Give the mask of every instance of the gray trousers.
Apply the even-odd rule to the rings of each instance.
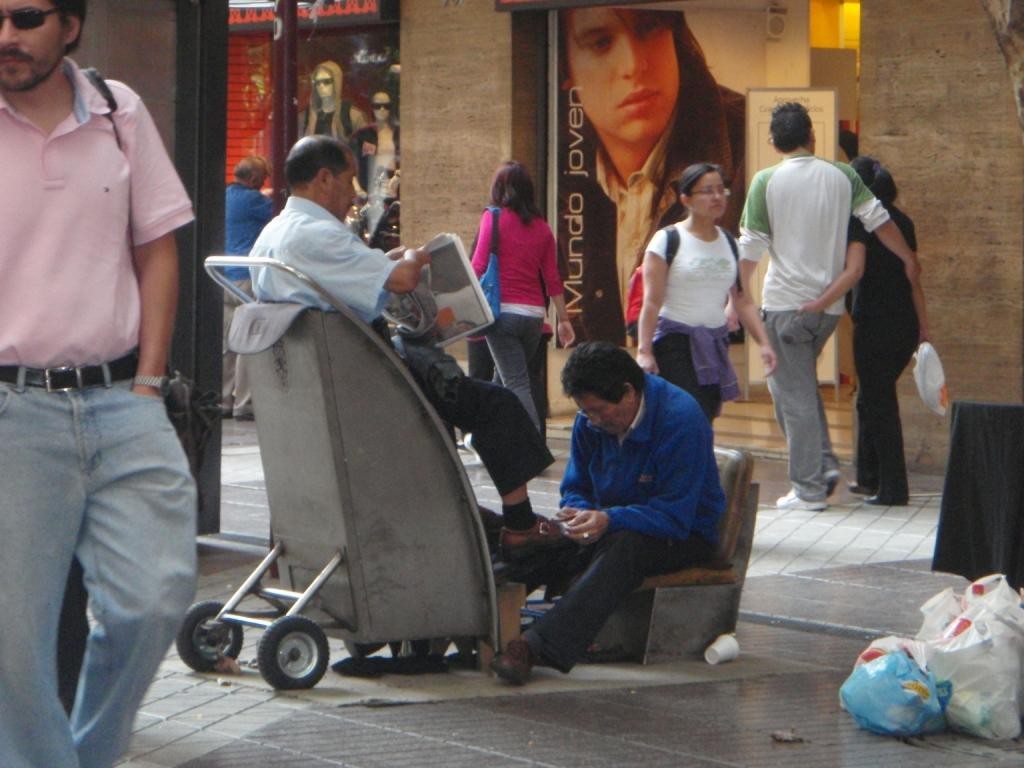
[[[235,309],[241,302],[230,291],[224,290],[223,297],[222,396],[222,406],[236,415],[252,413],[251,394],[246,370],[245,355],[241,356],[229,350],[227,345],[228,333]],[[251,293],[251,280],[235,281],[238,286],[248,293]]]
[[[824,473],[838,468],[838,462],[833,452],[817,378],[816,363],[819,354],[838,324],[839,317],[822,313],[799,313],[795,311],[766,311],[764,321],[770,342],[777,355],[777,367],[768,380],[768,387],[772,397],[777,421],[786,438],[789,456],[789,477],[792,487],[800,498],[809,501],[825,500],[827,493]]]

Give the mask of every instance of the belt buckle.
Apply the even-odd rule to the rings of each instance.
[[[61,366],[63,367],[49,368],[44,369],[44,375],[45,387],[47,392],[64,392],[83,388],[82,372],[81,368],[68,366]],[[54,374],[65,374],[71,371],[75,371],[75,383],[69,386],[59,387],[54,385]]]

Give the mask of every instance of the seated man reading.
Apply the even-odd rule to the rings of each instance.
[[[575,349],[564,367],[561,378],[564,391],[580,407],[573,428],[570,456],[561,488],[561,510],[557,515],[569,538],[579,545],[578,555],[563,562],[574,582],[551,609],[491,663],[493,672],[515,685],[527,682],[534,664],[543,664],[567,672],[578,662],[616,608],[648,576],[672,572],[711,559],[716,548],[718,523],[726,505],[714,454],[711,428],[692,396],[657,376],[646,374],[626,351],[607,342],[588,342]]]
[[[368,247],[342,223],[354,195],[353,180],[357,167],[349,147],[330,136],[310,136],[299,140],[286,157],[285,172],[291,194],[284,209],[263,229],[249,256],[274,258],[304,273],[368,324],[377,321],[390,293],[409,293],[417,287],[422,267],[430,261],[425,251],[399,248],[387,254]],[[408,341],[401,352],[424,394],[445,421],[474,435],[474,445],[501,496],[503,523],[500,540],[503,550],[520,550],[565,541],[558,525],[533,513],[525,484],[553,462],[553,458],[517,397],[507,389],[465,377],[453,359],[431,346],[417,346]],[[281,270],[252,268],[254,292],[259,301],[303,303],[329,312],[333,308],[308,286]]]

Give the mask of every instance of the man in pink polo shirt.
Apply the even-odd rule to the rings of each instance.
[[[148,113],[136,94],[120,83],[109,83],[118,108],[112,116],[106,99],[65,55],[76,46],[86,14],[86,0],[0,0],[0,257],[0,598],[0,614],[9,617],[0,636],[0,764],[6,768],[111,766],[127,745],[135,712],[191,598],[195,583],[195,487],[161,399],[176,302],[178,261],[173,231],[192,220],[191,205]],[[55,639],[66,575],[74,556],[82,563],[94,618],[70,726],[56,694]]]

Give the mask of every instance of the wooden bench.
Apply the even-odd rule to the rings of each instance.
[[[758,486],[751,483],[753,459],[747,452],[716,447],[715,452],[727,505],[719,525],[719,544],[713,561],[707,564],[648,578],[609,619],[596,640],[597,647],[608,649],[621,648],[645,664],[701,654],[718,635],[735,631],[742,589],[750,556],[758,502]]]

